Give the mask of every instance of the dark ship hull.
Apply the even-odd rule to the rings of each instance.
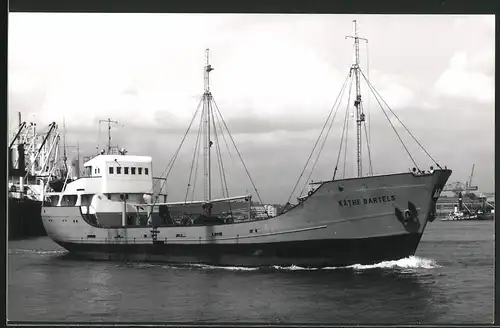
[[[66,249],[75,257],[94,260],[157,262],[183,264],[203,264],[223,266],[262,267],[276,266],[288,266],[295,265],[303,267],[342,267],[357,264],[368,265],[393,260],[397,260],[414,255],[418,247],[422,234],[417,233],[403,235],[378,237],[359,239],[333,239],[262,243],[258,245],[252,244],[195,244],[187,245],[171,244],[161,241],[149,244],[120,244],[112,243],[104,244],[78,243],[58,241],[59,245]]]
[[[8,236],[9,240],[21,239],[34,237],[47,236],[47,233],[43,225],[41,214],[42,203],[40,201],[27,198],[18,198],[10,196],[8,200],[8,220],[9,224],[8,229]],[[49,184],[51,188],[58,192],[62,191],[64,183],[64,179],[57,179]],[[70,182],[73,180],[67,180]]]
[[[477,216],[477,220],[494,220],[494,214],[492,213],[486,213],[484,214],[478,214]]]
[[[42,203],[39,201],[23,198],[8,197],[8,236],[9,240],[16,239],[21,239],[31,237],[46,236],[47,234],[42,222],[41,211]]]

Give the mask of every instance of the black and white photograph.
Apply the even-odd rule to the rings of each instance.
[[[8,15],[7,80],[8,135],[7,270],[7,321],[18,323],[65,323],[326,324],[490,324],[494,322],[495,162],[495,15],[323,14],[12,12]]]

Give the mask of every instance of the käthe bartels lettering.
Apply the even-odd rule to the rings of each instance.
[[[367,198],[357,199],[349,199],[339,200],[338,203],[340,207],[350,207],[354,206],[363,205],[377,204],[391,202],[395,201],[396,198],[394,194],[389,196],[383,196]]]

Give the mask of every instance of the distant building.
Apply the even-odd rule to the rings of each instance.
[[[252,216],[256,219],[263,219],[268,217],[274,217],[278,215],[278,210],[276,206],[274,205],[256,205],[251,207]]]
[[[252,218],[257,219],[262,219],[267,218],[266,210],[265,206],[259,205],[255,205],[257,206],[251,206],[251,212]]]
[[[274,217],[278,215],[278,210],[276,206],[274,205],[264,205],[265,209],[266,209],[268,214],[270,217]]]

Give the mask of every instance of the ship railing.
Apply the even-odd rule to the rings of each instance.
[[[203,200],[197,201],[181,201],[145,204],[135,204],[138,213],[145,209],[149,212],[150,222],[157,221],[170,220],[171,223],[165,222],[166,225],[174,224],[175,225],[200,225],[225,224],[250,220],[254,218],[251,207],[251,195],[239,196],[215,199],[208,201]],[[158,220],[158,216],[163,218]]]
[[[215,199],[208,201],[202,200],[204,201],[186,201],[168,202],[160,203],[158,202],[150,204],[142,204],[139,206],[157,206],[164,205],[168,206],[175,205],[199,205],[210,204],[227,202],[240,200],[244,199],[246,202],[250,201],[252,196],[249,194],[250,195],[237,196],[225,198]]]

